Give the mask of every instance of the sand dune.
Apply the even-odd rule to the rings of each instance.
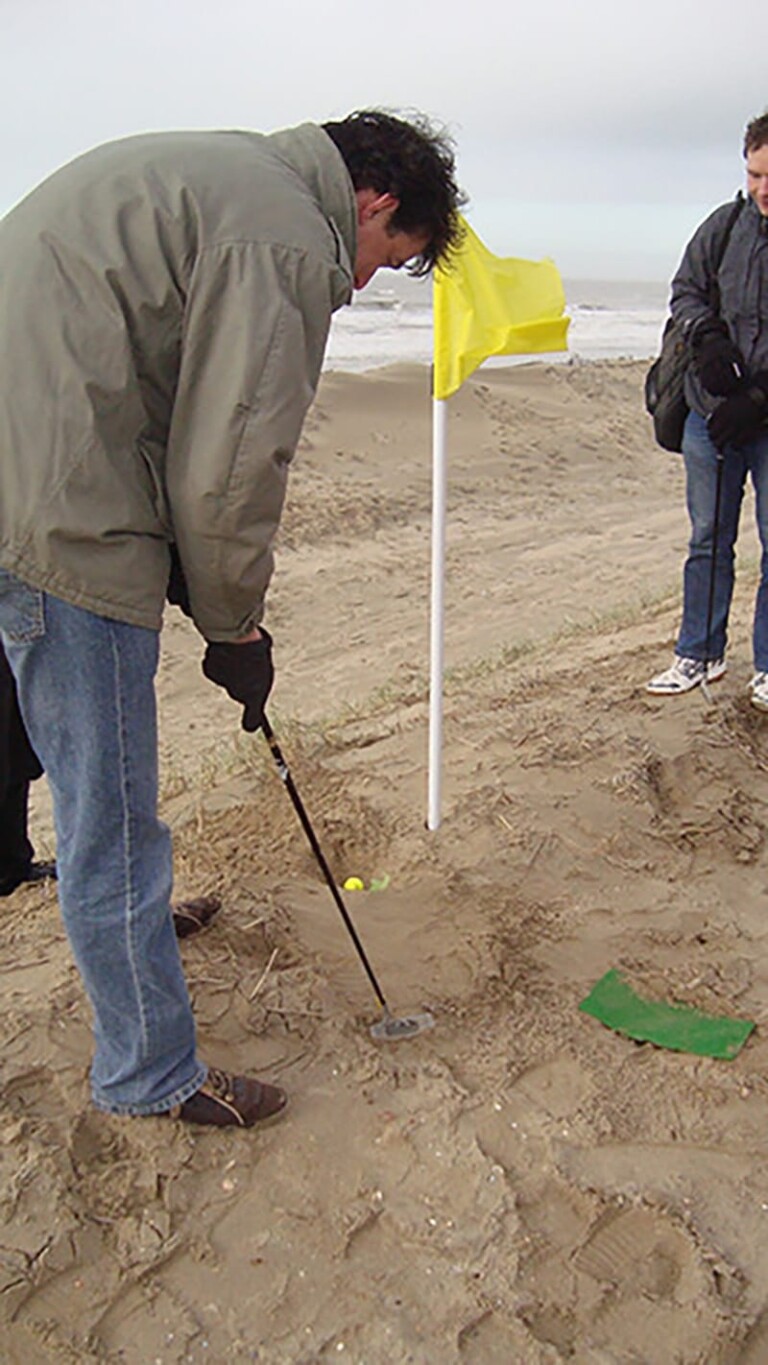
[[[215,928],[182,948],[205,1058],[280,1079],[292,1096],[288,1117],[262,1134],[196,1132],[159,1120],[123,1121],[88,1107],[89,1018],[50,890],[28,887],[2,903],[2,1332],[8,1362],[353,1362],[357,1365],[522,1365],[569,1360],[587,1365],[748,1365],[768,1359],[767,930],[768,720],[748,706],[750,620],[758,551],[746,507],[727,675],[711,698],[651,699],[642,684],[672,653],[686,531],[680,462],[655,448],[641,407],[642,364],[611,362],[483,370],[450,403],[444,824],[429,835],[425,821],[430,489],[428,374],[417,366],[323,380],[294,470],[267,622],[275,635],[278,676],[271,716],[337,879],[390,877],[385,890],[351,893],[346,900],[393,1010],[432,1009],[437,1027],[409,1043],[377,1045],[367,1032],[378,1007],[261,740],[239,736],[237,710],[201,678],[199,640],[184,618],[169,610],[160,680],[165,814],[176,834],[177,892],[220,892],[226,906]],[[579,1001],[608,967],[619,967],[650,996],[755,1019],[759,1027],[734,1062],[716,1062],[628,1042],[577,1011]],[[39,847],[52,847],[46,791],[37,784],[34,817]]]

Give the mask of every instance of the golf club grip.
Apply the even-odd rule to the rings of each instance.
[[[354,925],[346,909],[312,826],[266,714],[262,712],[262,722],[261,727],[275,761],[281,779],[285,785],[310,845],[353,942],[380,1005],[388,1016],[390,1011]]]

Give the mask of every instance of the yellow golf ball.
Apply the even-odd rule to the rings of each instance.
[[[347,891],[355,891],[364,890],[364,882],[359,877],[353,876],[349,876],[345,881],[342,888]]]

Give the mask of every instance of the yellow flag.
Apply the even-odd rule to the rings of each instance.
[[[491,253],[462,218],[463,240],[447,266],[435,269],[433,291],[434,335],[434,398],[445,399],[455,392],[472,372],[489,356],[540,353],[566,350],[569,319],[564,317],[565,297],[559,272],[551,260],[534,261],[497,257]]]

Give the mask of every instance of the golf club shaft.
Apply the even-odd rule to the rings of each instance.
[[[371,965],[345,906],[315,834],[266,714],[262,714],[262,729],[275,761],[281,779],[285,785],[311,847],[358,954],[379,1003],[385,1014],[389,1016],[390,1012]]]

